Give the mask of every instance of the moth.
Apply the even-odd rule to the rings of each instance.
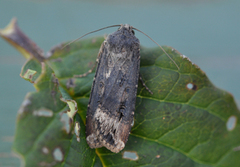
[[[109,35],[102,44],[99,53],[99,60],[91,91],[86,120],[86,138],[87,142],[91,148],[98,148],[103,146],[115,153],[119,152],[125,147],[125,143],[127,142],[133,120],[135,108],[136,97],[139,77],[140,61],[140,42],[135,36],[131,26],[127,25],[122,25],[117,31]]]
[[[140,66],[140,43],[133,30],[134,29],[146,35],[145,33],[127,24],[120,26],[120,28],[115,32],[107,36],[106,40],[102,43],[97,60],[98,64],[93,82],[87,111],[86,122],[86,141],[91,148],[105,147],[111,151],[117,153],[124,148],[129,136],[131,129],[131,125],[133,121],[134,117],[135,105],[138,85]],[[107,27],[91,32],[90,33],[111,27],[119,26],[120,25],[115,25]],[[90,69],[89,72],[78,76],[79,77],[85,76],[92,71]],[[161,46],[157,44],[169,57],[173,61],[169,55],[163,50]],[[143,84],[149,92],[151,92],[144,83]],[[88,33],[77,39],[77,40],[88,34]],[[154,43],[155,42],[148,36]]]

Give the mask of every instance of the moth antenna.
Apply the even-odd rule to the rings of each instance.
[[[169,58],[176,66],[178,69],[179,70],[180,69],[178,65],[176,63],[168,54],[162,47],[163,46],[161,46],[149,36],[140,30],[136,28],[133,27],[132,29],[136,30],[145,35],[146,36],[161,48],[161,49]]]
[[[105,29],[113,27],[122,26],[120,25],[112,25],[110,26],[104,27],[93,31],[89,32],[74,40],[64,45],[61,49],[63,49],[67,46],[74,42],[75,42],[88,35],[95,32]]]

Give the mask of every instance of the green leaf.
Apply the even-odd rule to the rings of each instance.
[[[14,150],[23,156],[25,162],[25,166],[45,166],[78,165],[87,166],[94,163],[93,160],[87,159],[84,157],[90,157],[95,158],[96,156],[93,150],[88,147],[85,138],[85,128],[82,120],[77,114],[74,121],[65,113],[69,110],[76,110],[71,104],[75,104],[75,100],[65,100],[66,94],[63,98],[60,92],[58,83],[51,68],[47,65],[43,64],[42,69],[42,73],[34,84],[38,92],[29,93],[23,103],[19,112],[17,124],[17,127],[14,144]],[[80,124],[79,128],[81,128],[79,136],[81,140],[81,144],[77,141],[77,137],[74,133],[74,124]],[[66,101],[69,104],[69,108],[62,100]],[[79,161],[72,161],[76,156]]]
[[[179,66],[180,71],[159,48],[141,48],[141,74],[145,83],[153,93],[152,95],[139,83],[134,122],[130,136],[124,150],[117,154],[111,152],[105,148],[91,149],[86,143],[85,129],[86,113],[94,72],[85,77],[74,79],[74,75],[83,74],[93,67],[103,38],[99,37],[76,42],[61,50],[62,45],[56,47],[48,53],[48,58],[41,59],[33,53],[23,68],[37,71],[34,80],[34,85],[38,92],[28,93],[18,113],[17,127],[13,149],[20,154],[24,160],[26,166],[137,166],[196,167],[230,167],[238,167],[240,162],[240,127],[239,123],[240,113],[231,94],[215,87],[209,80],[204,72],[187,58],[171,47],[163,47]],[[70,117],[65,113],[70,110]]]

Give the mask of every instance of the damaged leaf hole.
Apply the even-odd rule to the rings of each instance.
[[[236,126],[237,122],[237,117],[232,115],[232,116],[229,117],[227,122],[226,125],[228,131],[232,131]]]
[[[62,150],[58,147],[54,149],[53,152],[53,156],[56,161],[63,161],[63,154]]]
[[[19,110],[18,109],[18,114],[22,114],[24,112],[25,108],[26,107],[31,104],[31,102],[26,96],[26,98],[23,102]]]
[[[197,85],[196,85],[193,83],[188,83],[186,86],[187,89],[190,90],[197,90]]]
[[[70,119],[67,113],[62,113],[61,117],[61,121],[63,124],[63,128],[69,135],[70,131],[70,126],[72,122],[71,117]]]
[[[42,151],[44,154],[48,154],[49,153],[49,149],[47,147],[43,147],[42,150]]]
[[[67,103],[67,104],[69,108],[68,112],[67,110],[67,114],[69,117],[69,119],[70,117],[72,122],[73,118],[75,115],[77,111],[77,105],[76,101],[72,100],[67,100],[63,98],[60,98],[60,100],[66,103]]]
[[[137,152],[133,151],[124,151],[122,158],[125,159],[127,159],[135,161],[139,159]]]
[[[34,82],[32,80],[33,76],[38,72],[30,69],[26,69],[28,70],[24,73],[23,78],[27,79],[31,82]]]
[[[77,111],[77,103],[73,100],[67,100],[67,103],[69,107],[70,111],[67,112],[68,115],[72,120],[75,115]]]
[[[77,138],[77,141],[80,142],[80,126],[79,122],[75,122],[75,126],[74,131]]]
[[[53,112],[50,110],[43,108],[38,109],[40,110],[34,110],[33,113],[34,116],[39,116],[48,117],[52,117],[53,116]]]

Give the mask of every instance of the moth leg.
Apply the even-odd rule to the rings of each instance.
[[[79,75],[74,75],[74,77],[80,77],[78,78],[85,77],[93,71],[93,70],[96,66],[98,62],[98,59],[97,59],[93,67],[87,72],[83,74]]]
[[[139,80],[140,80],[142,84],[146,89],[149,93],[153,94],[153,92],[147,87],[142,78],[140,74],[139,76]]]

